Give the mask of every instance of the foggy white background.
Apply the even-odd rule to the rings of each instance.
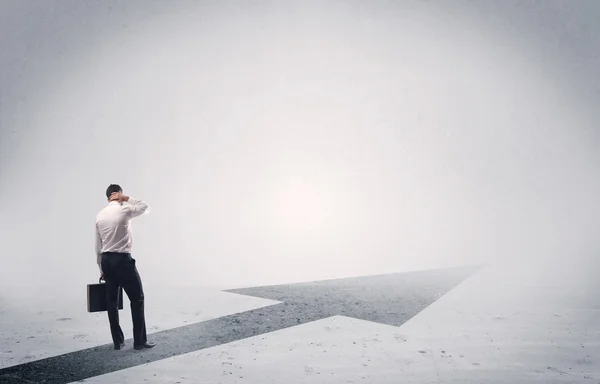
[[[0,286],[57,286],[80,287],[98,278],[94,249],[94,217],[106,203],[104,192],[109,183],[119,183],[127,194],[150,203],[154,212],[134,221],[134,254],[145,284],[241,285],[280,283],[477,263],[512,264],[531,269],[550,264],[589,272],[599,251],[600,194],[597,123],[599,119],[600,5],[593,1],[371,1],[226,1],[2,1],[0,10]]]

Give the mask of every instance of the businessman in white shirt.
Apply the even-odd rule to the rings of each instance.
[[[131,255],[132,242],[131,225],[132,219],[150,212],[150,207],[143,201],[124,195],[120,186],[112,183],[105,191],[109,204],[96,215],[96,247],[97,263],[100,269],[101,279],[105,279],[107,291],[107,310],[114,347],[117,351],[124,346],[124,335],[119,324],[118,301],[119,285],[123,288],[131,303],[131,308],[133,328],[134,349],[138,350],[152,347],[156,345],[147,341],[144,308],[144,294],[141,279],[136,267],[136,262]]]

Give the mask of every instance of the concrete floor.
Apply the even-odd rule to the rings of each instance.
[[[600,383],[600,303],[597,284],[561,276],[565,271],[534,273],[508,268],[488,267],[473,275],[399,326],[391,325],[386,313],[394,312],[387,300],[406,293],[391,291],[388,283],[382,285],[381,280],[347,280],[354,286],[362,281],[361,296],[368,292],[365,302],[380,302],[379,307],[370,308],[361,318],[350,317],[354,312],[303,322],[274,331],[224,340],[203,349],[170,357],[166,356],[182,344],[161,339],[161,331],[199,323],[212,324],[229,315],[256,311],[268,314],[282,302],[240,294],[258,294],[258,289],[229,292],[208,288],[156,287],[146,283],[147,321],[151,334],[161,341],[153,351],[132,351],[130,340],[124,351],[113,351],[107,348],[99,352],[116,361],[139,361],[133,367],[102,374],[81,381],[94,383],[399,383]],[[105,314],[90,314],[85,311],[85,292],[37,290],[15,292],[2,288],[0,297],[0,383],[25,382],[11,371],[22,364],[111,343]],[[131,337],[129,309],[120,312],[126,337]],[[299,285],[313,293],[317,287],[329,286],[323,282]],[[197,332],[213,332],[215,327],[207,326]],[[327,297],[340,295],[328,289]],[[320,308],[331,309],[331,303],[326,302]]]

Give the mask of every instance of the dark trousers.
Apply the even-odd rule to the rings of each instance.
[[[121,286],[130,300],[133,325],[133,331],[134,345],[140,345],[147,342],[144,309],[144,294],[141,279],[136,267],[135,262],[130,253],[124,253],[106,252],[102,254],[101,265],[106,283],[107,301],[107,310],[113,342],[117,345],[124,342],[124,335],[119,324],[118,301],[119,286]]]

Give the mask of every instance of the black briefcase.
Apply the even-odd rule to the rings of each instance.
[[[106,284],[101,282],[101,278],[98,284],[87,284],[87,308],[88,312],[99,312],[107,310],[106,289]],[[119,287],[118,292],[118,308],[119,310],[123,309],[123,291],[122,287]]]

